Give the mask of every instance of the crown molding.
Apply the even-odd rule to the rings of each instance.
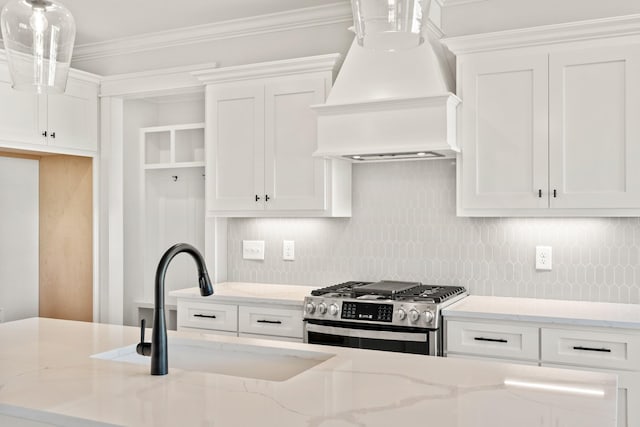
[[[135,98],[178,93],[194,92],[203,91],[203,84],[192,73],[207,71],[208,72],[218,67],[218,63],[206,63],[201,64],[130,73],[107,76],[102,78],[100,91],[100,96],[120,96],[130,98]]]
[[[253,36],[269,33],[340,23],[352,22],[352,12],[349,2],[338,2],[325,5],[226,21],[135,36],[102,42],[80,45],[75,47],[73,55],[73,62],[80,62],[115,56],[198,43],[209,42],[233,38]]]
[[[204,84],[211,84],[232,82],[260,78],[265,78],[304,73],[329,71],[334,72],[340,64],[342,56],[339,54],[327,54],[315,56],[251,64],[226,67],[210,70],[195,71],[191,74]]]
[[[87,82],[95,84],[99,84],[102,80],[102,76],[73,68],[69,68],[69,77],[73,78],[73,79]],[[7,63],[8,60],[6,52],[4,48],[0,48],[0,63]]]
[[[640,35],[640,14],[582,21],[495,32],[448,38],[443,39],[442,43],[452,52],[457,55],[496,50],[560,43],[628,36],[635,36]]]

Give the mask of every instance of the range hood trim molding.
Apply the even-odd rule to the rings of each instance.
[[[318,116],[318,148],[312,155],[318,157],[337,158],[358,161],[351,156],[358,155],[373,155],[417,152],[434,152],[443,156],[438,159],[449,159],[455,157],[460,152],[457,142],[457,114],[461,99],[450,93],[445,95],[409,98],[398,98],[364,101],[346,104],[327,104],[311,106]],[[401,130],[400,135],[396,135],[394,129]],[[382,161],[392,161],[397,160],[391,158]]]
[[[453,92],[440,95],[405,98],[391,98],[344,103],[324,104],[313,105],[310,107],[320,115],[340,114],[356,112],[383,111],[393,109],[413,108],[427,106],[434,106],[441,105],[448,102],[454,102],[456,107],[461,101]]]

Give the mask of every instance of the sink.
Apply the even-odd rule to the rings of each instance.
[[[168,345],[168,358],[169,368],[220,374],[272,381],[285,381],[331,358],[333,354],[302,350],[231,343],[223,343],[211,341],[180,338],[169,338]],[[105,360],[150,366],[150,357],[142,356],[136,353],[136,343],[128,346],[114,349],[90,356],[93,358]]]

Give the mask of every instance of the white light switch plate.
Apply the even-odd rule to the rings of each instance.
[[[291,261],[295,260],[295,241],[291,240],[283,240],[283,260],[286,260]]]
[[[552,247],[548,246],[536,246],[536,270],[552,270]]]
[[[265,254],[265,242],[258,240],[243,240],[243,259],[256,260],[264,260]]]

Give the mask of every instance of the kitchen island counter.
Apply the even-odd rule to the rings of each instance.
[[[34,318],[0,325],[0,421],[19,418],[60,425],[205,426],[302,426],[335,427],[342,426],[437,425],[441,427],[502,426],[555,426],[614,427],[616,411],[616,379],[615,375],[415,355],[217,336],[202,336],[191,333],[170,333],[170,338],[192,338],[220,343],[222,348],[239,344],[255,346],[267,352],[288,351],[310,351],[327,354],[328,360],[284,381],[273,381],[219,374],[172,369],[167,376],[150,376],[148,366],[90,358],[94,354],[137,343],[140,331],[133,327]]]

